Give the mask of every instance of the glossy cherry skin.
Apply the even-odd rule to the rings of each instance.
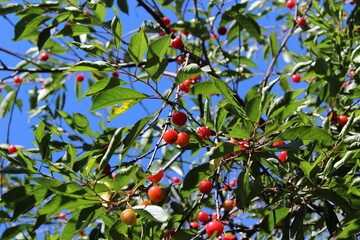
[[[199,188],[200,192],[204,194],[208,194],[210,193],[212,189],[212,185],[211,181],[207,180],[205,180],[201,182],[199,186]]]
[[[178,138],[178,134],[175,130],[171,129],[169,129],[165,131],[163,135],[163,139],[166,143],[171,144],[177,143],[176,142]]]

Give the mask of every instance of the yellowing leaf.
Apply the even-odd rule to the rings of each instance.
[[[114,118],[123,113],[129,109],[137,103],[140,101],[138,100],[127,100],[129,101],[124,101],[121,106],[113,106],[110,113],[109,120],[108,120],[109,122],[113,120]]]

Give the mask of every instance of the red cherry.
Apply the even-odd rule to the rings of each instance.
[[[186,36],[187,36],[191,33],[189,31],[183,30],[180,32]]]
[[[163,24],[167,26],[170,25],[171,21],[168,17],[164,17],[162,20]]]
[[[46,52],[45,52],[41,54],[39,58],[41,61],[45,61],[49,59],[50,55]]]
[[[278,156],[281,162],[285,162],[287,159],[287,151],[283,151],[281,152],[280,152]]]
[[[200,76],[198,75],[190,78],[192,81],[192,83],[195,83],[199,80]]]
[[[17,85],[19,85],[21,82],[22,81],[20,77],[19,76],[15,76],[14,79],[14,83]]]
[[[201,139],[205,139],[210,137],[211,135],[211,130],[208,128],[203,126],[203,127],[198,128],[197,133],[197,134]]]
[[[213,33],[211,36],[211,38],[215,39],[219,37],[218,36],[216,33]]]
[[[11,154],[17,152],[17,148],[13,145],[10,145],[8,148],[8,153]]]
[[[339,125],[342,126],[343,126],[347,123],[348,119],[349,118],[345,115],[340,115],[342,116],[339,116],[337,120]]]
[[[150,179],[148,180],[154,183],[156,183],[160,181],[162,180],[160,179],[162,179],[164,175],[164,171],[161,169],[159,172],[154,175],[151,175],[146,178]]]
[[[231,180],[229,184],[231,187],[235,187],[237,184],[235,180]]]
[[[180,178],[176,177],[173,177],[172,179],[173,183],[178,184],[181,182]]]
[[[178,134],[175,130],[171,129],[169,129],[165,131],[163,135],[163,139],[166,143],[171,144],[175,143],[176,142],[178,138]]]
[[[232,210],[232,209],[234,205],[232,200],[228,199],[223,202],[223,206],[225,210],[225,211],[229,211]]]
[[[182,83],[179,85],[179,89],[184,92],[187,93],[190,91],[190,87],[188,85],[184,84],[186,82]]]
[[[352,5],[355,5],[356,1],[355,3],[355,0],[351,0],[349,3]]]
[[[350,82],[348,80],[347,82],[343,82],[342,87],[344,87],[348,86]]]
[[[180,49],[183,45],[181,38],[176,38],[172,40],[171,45],[172,47],[176,49]]]
[[[110,172],[111,168],[111,167],[108,163],[103,170],[102,173],[102,174],[106,175]],[[100,167],[102,166],[98,165],[96,170],[99,171],[100,171]]]
[[[209,221],[209,217],[207,213],[203,211],[200,211],[197,216],[197,218],[199,221],[204,223]]]
[[[183,147],[189,144],[190,140],[190,136],[186,133],[185,132],[181,132],[178,134],[178,138],[176,142],[180,147]]]
[[[299,83],[301,80],[301,76],[298,74],[294,74],[292,77],[292,81],[295,83]]]
[[[199,188],[200,192],[204,194],[208,194],[210,193],[212,189],[212,185],[211,181],[207,180],[205,180],[201,182],[199,186]]]
[[[117,72],[113,72],[112,75],[112,77],[117,78],[119,77],[119,73]]]
[[[237,237],[234,235],[229,235],[222,237],[222,239],[220,240],[237,240]]]
[[[185,56],[183,55],[181,55],[177,57],[177,62],[180,66],[181,65],[183,64],[185,60]]]
[[[241,142],[237,142],[237,144],[241,149],[245,149],[249,147],[250,146],[248,142],[244,141],[239,141]],[[245,150],[239,150],[239,152],[243,152]]]
[[[85,11],[84,9],[83,14],[86,15],[90,14],[90,11],[86,10]]]
[[[64,27],[69,26],[73,24],[71,22],[68,22],[64,25],[66,26]]]
[[[164,240],[168,240],[171,239],[171,235],[172,236],[176,233],[175,230],[171,230],[167,231],[164,235]]]
[[[220,219],[221,216],[218,217],[218,216],[217,212],[212,213],[212,217],[211,215],[212,220]]]
[[[81,235],[85,235],[85,230],[81,229],[80,231],[79,229],[79,234]]]
[[[149,199],[150,199],[154,202],[158,202],[162,201],[164,197],[164,193],[160,187],[156,186],[151,186],[153,187],[150,187],[148,191],[148,195]]]
[[[328,112],[327,117],[328,117],[332,114],[331,120],[330,121],[334,123],[338,121],[337,120],[338,116],[336,112],[332,110],[333,111]]]
[[[190,229],[195,229],[200,228],[200,227],[199,223],[194,221],[195,222],[191,222],[190,225]]]
[[[191,79],[187,79],[189,80],[185,80],[182,84],[184,84],[186,86],[190,87],[192,83],[193,83]]]
[[[172,120],[174,124],[181,126],[185,124],[187,120],[187,115],[185,113],[178,111],[180,112],[175,112],[172,116]]]
[[[77,74],[75,78],[77,82],[83,82],[85,78],[83,74],[78,74],[78,76]]]
[[[288,0],[286,3],[286,7],[290,9],[292,9],[294,6],[295,8],[296,2],[293,0]]]
[[[271,145],[274,146],[278,146],[285,145],[285,142],[283,141],[277,141],[279,142],[275,142]]]
[[[218,31],[219,35],[225,35],[227,32],[227,28],[222,26],[223,27],[219,27],[217,31]]]
[[[173,28],[170,28],[170,31],[173,33],[177,33],[177,30]]]
[[[221,236],[224,230],[224,227],[222,223],[218,221],[210,221],[206,226],[206,232],[208,236],[213,236],[217,237]]]
[[[299,17],[296,19],[296,23],[301,27],[305,25],[306,25],[307,22],[305,18],[301,17]]]
[[[355,76],[355,71],[353,70],[352,69],[349,73],[349,77],[352,78],[353,78],[354,74]]]
[[[60,213],[59,216],[61,219],[66,219],[67,217],[68,216],[64,213]]]

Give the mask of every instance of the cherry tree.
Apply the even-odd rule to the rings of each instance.
[[[4,137],[0,146],[1,207],[0,211],[2,239],[223,239],[358,239],[360,230],[360,159],[358,155],[360,147],[359,73],[360,67],[360,12],[355,1],[272,1],[255,0],[251,1],[116,0],[60,0],[35,3],[25,1],[18,3],[2,1],[0,9],[2,20],[13,29],[13,49],[1,47],[0,116]],[[14,128],[25,133],[32,129],[31,142],[14,141]],[[17,116],[28,119],[28,125],[20,126],[13,124]],[[30,47],[23,51],[16,50],[25,44]],[[8,58],[16,58],[16,65]]]

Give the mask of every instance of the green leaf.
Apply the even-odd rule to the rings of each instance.
[[[56,194],[42,206],[38,212],[39,215],[45,214],[51,215],[61,210],[73,210],[85,207],[87,207],[90,205],[94,205],[94,201],[82,199],[76,199],[71,197],[65,196],[58,194]]]
[[[90,110],[93,111],[101,109],[110,106],[116,105],[116,104],[130,100],[141,100],[147,97],[148,96],[144,94],[129,88],[117,87],[115,88],[109,89],[101,92],[94,98],[93,103]]]
[[[30,178],[45,188],[62,195],[79,199],[83,199],[87,193],[81,186],[74,182],[71,182],[65,183],[61,181],[56,180],[43,177],[38,177],[34,178]]]
[[[66,36],[73,36],[71,37],[78,36],[84,34],[88,34],[94,32],[95,32],[95,30],[87,26],[78,24],[72,24],[65,27],[61,30],[55,35],[52,37],[57,38],[58,38]]]
[[[247,127],[247,126],[240,121],[238,122],[240,123],[235,124],[233,128],[232,126],[230,133],[226,137],[233,138],[248,139],[250,136],[251,132]]]
[[[1,237],[2,240],[10,240],[17,239],[17,235],[22,232],[26,230],[31,228],[31,224],[21,224],[10,227],[7,227],[3,233]]]
[[[111,23],[111,27],[114,41],[115,45],[117,51],[119,51],[121,42],[122,26],[122,24],[120,20],[119,20],[117,16],[115,16],[112,21]]]
[[[248,32],[250,36],[255,38],[256,40],[260,42],[261,40],[261,32],[260,27],[254,19],[248,15],[240,14],[241,15],[237,15],[235,18],[240,25]]]
[[[240,209],[244,209],[248,208],[249,204],[249,198],[250,191],[249,172],[244,170],[242,170],[237,179],[237,186],[238,186],[235,191],[236,196],[236,200],[237,204]]]
[[[21,19],[15,26],[15,36],[13,40],[16,41],[23,39],[28,39],[37,36],[38,34],[37,30],[39,29],[41,24],[47,20],[51,18],[52,17],[42,15],[34,14],[29,14],[22,18]]]
[[[221,107],[220,106],[216,112],[215,122],[214,124],[217,132],[221,131],[221,130],[223,126],[223,124],[228,114],[228,111],[225,109]],[[213,84],[210,84],[210,86],[213,86]]]
[[[289,208],[283,207],[282,208],[278,208],[272,211],[268,214],[267,214],[263,220],[260,225],[260,231],[263,232],[270,234],[273,229],[275,228],[276,224],[280,223],[288,214],[290,210]]]
[[[301,89],[293,91],[286,92],[283,96],[282,96],[278,98],[272,103],[271,104],[267,114],[269,117],[270,118],[275,116],[284,111],[284,109],[288,107],[290,103],[294,102],[294,100],[304,91]]]
[[[120,191],[122,187],[126,186],[130,181],[136,179],[136,174],[139,170],[139,166],[135,166],[131,165],[133,166],[120,167],[120,169],[116,172],[115,177],[113,181],[114,189],[116,191]]]
[[[10,91],[3,100],[0,104],[0,119],[2,119],[9,111],[10,110],[16,95],[16,92],[14,91]]]
[[[128,11],[128,7],[127,0],[117,0],[117,3],[121,11],[127,14],[129,13]]]
[[[97,19],[97,21],[101,22],[105,22],[104,21],[106,17],[106,8],[103,4],[99,3],[95,4],[89,4],[89,8],[93,11],[94,15]]]
[[[299,210],[298,210],[292,223],[291,226],[290,231],[291,229],[291,237],[292,239],[296,239],[297,235],[299,234],[301,235],[303,231],[303,227],[306,214],[307,213],[306,206],[302,205],[301,205]]]
[[[70,68],[68,71],[99,71],[112,72],[116,71],[115,67],[110,64],[110,63],[102,61],[90,62],[92,61],[81,61]]]
[[[140,65],[139,64],[142,59],[144,54],[147,49],[148,45],[148,40],[146,34],[143,29],[142,30],[141,28],[139,32],[134,34],[130,39],[129,46],[129,55],[136,65]]]
[[[252,99],[248,102],[247,102],[245,107],[246,113],[249,119],[253,121],[254,122],[258,122],[261,116],[262,112],[260,108],[261,98],[261,96],[258,96]]]
[[[86,52],[92,55],[97,56],[102,58],[104,57],[103,53],[104,53],[108,54],[107,50],[102,48],[103,47],[98,47],[98,45],[94,43],[89,43],[85,44],[78,42],[66,42],[69,44]]]
[[[276,31],[273,31],[270,35],[269,42],[270,40],[270,46],[271,52],[273,57],[276,56],[278,49],[278,43],[277,36],[278,36]]]
[[[45,159],[47,158],[49,153],[50,153],[49,145],[51,137],[50,134],[45,131],[45,125],[43,121],[41,120],[36,129],[34,133],[35,138],[39,148],[39,151],[44,160]]]
[[[0,15],[6,15],[10,13],[13,13],[19,11],[23,9],[23,6],[21,4],[17,3],[10,3],[8,4],[0,5]]]
[[[161,76],[165,70],[168,63],[166,59],[162,59],[168,49],[170,45],[171,38],[171,34],[156,40],[150,44],[148,50],[146,60],[147,58],[147,61],[145,65],[145,69],[148,74],[149,74],[153,81],[157,83]]]
[[[26,168],[13,166],[11,165],[9,165],[5,167],[0,169],[0,173],[3,174],[28,174],[35,173]]]
[[[126,128],[118,128],[114,133],[112,136],[108,147],[100,162],[100,169],[104,169],[105,167],[108,163],[111,157],[115,151],[120,145],[121,144],[121,140],[123,136],[125,129]]]
[[[232,21],[239,15],[242,15],[246,9],[247,5],[247,2],[243,3],[239,3],[232,6],[226,9],[221,16],[221,20],[220,25],[223,26]]]
[[[12,217],[12,220],[14,220],[31,210],[33,207],[37,206],[42,202],[51,194],[47,189],[41,186],[37,185],[27,185],[19,187],[15,187],[5,193],[2,197],[2,203],[10,204],[14,204],[13,209],[14,209]]]
[[[42,31],[40,33],[38,39],[37,46],[39,51],[41,50],[46,42],[50,37],[51,35],[51,31],[54,30],[54,27],[50,27],[46,28]]]
[[[300,127],[296,127],[288,129],[283,132],[282,132],[276,137],[275,137],[274,141],[288,140],[291,141],[299,139],[302,140],[309,140],[328,141],[332,141],[332,137],[329,133],[318,127],[314,126],[298,126]]]
[[[90,87],[84,94],[84,96],[90,96],[101,92],[108,89],[114,88],[121,85],[126,84],[126,82],[125,81],[118,78],[110,77],[112,78],[106,78],[96,82],[92,85]]]
[[[181,191],[183,197],[186,197],[197,190],[200,183],[200,181],[207,179],[207,177],[212,173],[210,170],[209,165],[210,164],[206,163],[200,165],[193,168],[186,174]]]
[[[139,206],[134,206],[132,209],[141,216],[152,221],[160,222],[164,222],[168,221],[169,217],[168,212],[163,209],[162,207],[154,205],[137,205]]]
[[[205,71],[196,64],[195,63],[191,63],[191,64],[181,68],[176,77],[175,84],[179,84],[186,80],[191,78],[192,77],[200,75],[204,73]],[[195,87],[197,85],[196,83]],[[203,83],[205,83],[204,81]]]
[[[88,223],[93,222],[103,214],[106,210],[106,209],[101,207],[102,206],[94,206],[88,208],[80,209],[76,211],[72,214],[70,219],[67,222],[63,230],[61,235],[60,240],[72,240],[73,238],[84,225],[88,225]]]
[[[351,57],[351,61],[356,64],[359,64],[360,62],[360,46],[356,47],[352,52]]]
[[[346,216],[343,222],[345,222],[340,226],[341,231],[339,232],[335,238],[336,239],[344,239],[352,237],[356,237],[354,235],[360,232],[360,218],[358,217],[358,213],[347,214]]]
[[[241,149],[235,144],[227,142],[223,142],[219,144],[215,147],[215,148],[213,152],[210,156],[210,159],[213,159],[222,157],[228,154],[230,154],[239,150]]]
[[[336,233],[337,229],[338,229],[339,221],[337,216],[334,210],[334,207],[327,201],[325,201],[324,211],[325,221],[327,228],[331,236]]]
[[[91,138],[92,137],[92,133],[89,122],[86,117],[86,116],[80,113],[74,113],[73,116],[73,122],[75,130]]]
[[[149,122],[152,118],[152,116],[147,116],[149,117],[144,117],[144,118],[136,122],[135,124],[131,129],[126,137],[124,138],[123,143],[123,149],[122,154],[125,155],[126,155],[127,152],[131,147],[133,143],[140,134],[143,129]]]
[[[225,82],[217,78],[212,77],[214,86],[221,92],[232,105],[236,107],[239,113],[245,117],[244,110],[243,108],[236,98],[234,97],[235,93],[227,86]]]

